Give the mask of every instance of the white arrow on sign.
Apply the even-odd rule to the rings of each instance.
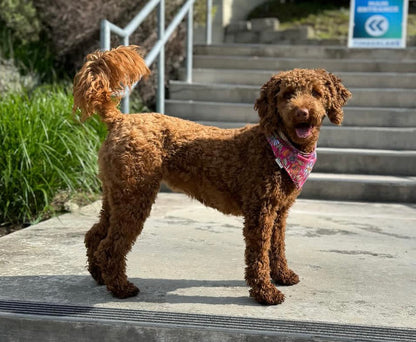
[[[372,36],[381,36],[386,33],[389,27],[389,22],[387,18],[381,15],[374,15],[370,17],[369,17],[365,23],[365,29],[368,34]]]

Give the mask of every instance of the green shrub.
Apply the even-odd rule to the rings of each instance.
[[[56,68],[54,61],[54,56],[50,46],[50,43],[42,32],[40,41],[21,40],[12,29],[8,28],[0,18],[0,57],[8,60],[12,60],[22,75],[32,79],[30,83],[34,85],[44,82],[53,83],[59,78],[63,78],[67,77],[65,72],[62,67]]]
[[[40,218],[51,209],[50,204],[54,196],[61,191],[74,192],[78,191],[99,192],[100,184],[97,178],[97,151],[102,139],[105,135],[105,128],[96,118],[82,125],[75,120],[72,114],[72,106],[73,100],[68,87],[54,85],[37,88],[32,94],[13,94],[0,98],[0,141],[2,147],[0,151],[0,223],[31,222]]]
[[[16,39],[18,39],[24,43],[29,42],[38,42],[41,29],[41,25],[35,8],[33,5],[32,1],[24,0],[12,0],[14,1],[0,0],[0,19],[6,27],[12,30]]]

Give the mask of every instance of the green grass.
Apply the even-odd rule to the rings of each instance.
[[[278,1],[273,0],[264,3],[255,8],[248,16],[248,19],[267,17],[275,17],[279,19],[280,23],[280,29],[286,29],[302,25],[307,25],[313,27],[317,38],[320,39],[345,39],[348,37],[349,23],[349,1],[337,1],[336,3],[331,1],[321,1],[315,0],[313,1],[299,0],[294,3],[288,3],[282,4]],[[407,32],[408,37],[416,37],[416,5],[412,5],[408,15]]]
[[[414,13],[409,13],[408,15],[407,32],[407,36],[410,37],[415,37],[416,35],[416,14]]]
[[[328,39],[347,38],[348,34],[349,26],[349,9],[340,9],[332,10],[326,9],[317,14],[309,14],[303,18],[297,19],[281,24],[281,29],[289,28],[294,26],[298,26],[305,25],[313,27],[315,32],[316,38],[321,39]]]
[[[331,1],[329,0],[298,0],[294,2],[287,2],[283,4],[275,0],[269,0],[254,8],[248,16],[248,19],[268,17],[277,17],[281,23],[291,22],[305,18],[312,14],[318,14],[325,10],[339,9],[343,6],[348,7],[350,1],[346,0]]]
[[[281,24],[281,30],[295,26],[306,25],[311,26],[315,29],[316,38],[323,39],[337,39],[342,38],[346,39],[348,37],[349,23],[349,9],[343,8],[335,10],[324,10],[317,14],[311,14],[303,18],[285,22]],[[408,15],[407,30],[407,36],[412,37],[416,36],[416,14],[410,13]]]
[[[52,210],[51,203],[55,195],[64,192],[69,193],[80,192],[99,192],[100,184],[97,178],[97,151],[106,133],[103,125],[95,118],[84,124],[77,122],[72,114],[72,107],[73,99],[68,86],[53,85],[36,88],[32,94],[13,94],[0,98],[0,141],[2,147],[0,151],[0,223],[32,222],[43,218]]]

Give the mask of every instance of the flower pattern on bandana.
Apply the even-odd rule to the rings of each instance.
[[[269,136],[267,139],[272,149],[276,159],[275,160],[279,167],[284,168],[298,189],[300,189],[306,181],[312,170],[317,158],[316,149],[310,153],[303,153],[286,141],[281,138],[274,136]]]

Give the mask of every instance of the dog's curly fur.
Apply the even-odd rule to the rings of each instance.
[[[342,107],[351,95],[338,78],[324,70],[297,69],[279,73],[263,85],[254,106],[260,117],[259,124],[236,129],[223,129],[205,126],[192,122],[155,113],[122,115],[116,106],[123,90],[150,72],[134,45],[88,55],[85,64],[76,76],[74,83],[74,109],[80,108],[84,119],[95,113],[99,114],[108,127],[108,135],[99,153],[100,176],[103,187],[103,205],[99,222],[92,227],[85,238],[90,273],[99,284],[105,284],[115,297],[124,298],[137,295],[140,290],[126,279],[126,256],[143,227],[162,182],[226,214],[241,215],[245,218],[243,232],[246,244],[245,258],[246,264],[245,276],[252,297],[261,304],[279,304],[285,297],[272,283],[290,285],[298,283],[299,278],[287,265],[284,240],[287,215],[299,192],[287,173],[276,165],[273,153],[266,139],[267,135],[277,132],[286,136],[296,147],[305,152],[311,152],[315,148],[323,119],[327,115],[330,121],[338,125],[343,121]],[[299,127],[306,127],[310,133],[307,137],[298,135],[295,129]]]

